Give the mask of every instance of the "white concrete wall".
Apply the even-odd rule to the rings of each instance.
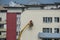
[[[55,23],[54,21],[54,17],[60,17],[60,10],[28,10],[24,11],[21,15],[21,30],[31,19],[33,21],[34,27],[33,25],[32,29],[26,28],[28,29],[24,30],[23,34],[22,32],[21,40],[42,40],[38,38],[38,33],[40,32],[44,32],[42,31],[44,27],[45,28],[52,28],[54,34],[54,28],[60,28],[60,23]],[[51,23],[43,23],[43,17],[52,17],[53,18],[53,22]]]
[[[8,9],[7,13],[8,12],[22,12],[22,10],[18,9]]]

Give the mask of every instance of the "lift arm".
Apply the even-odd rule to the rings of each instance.
[[[30,19],[29,23],[25,24],[27,25],[25,26],[24,27],[19,33],[18,40],[20,40],[22,34],[24,30],[28,27],[32,27],[33,25],[32,19],[31,21]]]

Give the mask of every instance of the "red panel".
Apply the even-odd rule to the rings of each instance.
[[[16,13],[7,13],[7,40],[16,40]]]

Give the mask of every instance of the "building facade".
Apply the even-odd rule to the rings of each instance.
[[[18,39],[19,33],[29,21],[31,20],[33,21],[33,27],[32,28],[25,29],[24,32],[22,33],[21,40],[60,40],[60,5],[56,6],[57,5],[51,4],[51,5],[24,5],[25,7],[17,7],[17,6],[12,7],[12,6],[4,6],[5,9],[3,10],[2,9],[0,10],[0,27],[1,29],[0,29],[0,40],[17,40]],[[5,9],[7,9],[6,11]],[[0,7],[1,8],[1,7]],[[22,14],[21,14],[22,13]]]
[[[27,23],[31,20],[33,21],[33,26],[34,27],[25,29],[23,33],[22,32],[21,40],[60,40],[60,10],[58,9],[54,10],[56,9],[44,9],[40,10],[37,6],[38,9],[36,9],[36,7],[31,8],[33,7],[29,8],[27,9],[29,10],[25,10],[21,15],[21,31]],[[34,8],[34,9],[33,10],[33,8]]]
[[[1,5],[0,10],[0,40],[17,40],[18,38],[19,33],[20,29],[20,19],[21,11],[22,13],[21,7],[14,7],[6,6],[2,7]],[[13,31],[12,32],[12,30],[13,30]]]
[[[6,40],[6,13],[8,11],[1,6],[0,7],[0,40]]]
[[[20,32],[20,24],[22,23],[20,22],[21,14],[22,13],[25,7],[11,7],[11,6],[5,6],[4,8],[9,9],[7,10],[7,17],[10,17],[7,20],[8,23],[11,20],[11,23],[8,24],[6,24],[9,25],[9,26],[7,26],[8,27],[7,29],[9,30],[7,30],[7,35],[8,37],[6,38],[7,40],[17,40],[18,39],[19,33]],[[11,27],[10,27],[10,24],[12,24],[13,23],[14,27],[11,25]],[[12,33],[9,32],[11,31]],[[14,21],[14,23],[12,21]],[[14,31],[12,31],[14,29]],[[8,35],[10,35],[9,37]],[[10,18],[13,17],[13,18]],[[14,18],[16,18],[14,19]],[[15,25],[14,24],[15,23]],[[13,29],[11,30],[11,29]],[[14,35],[14,34],[16,34]],[[10,15],[10,16],[9,15]],[[9,21],[8,20],[9,20]],[[10,27],[10,28],[9,27]],[[13,28],[12,27],[13,27]],[[15,28],[15,29],[14,28]],[[9,34],[8,33],[9,33]]]

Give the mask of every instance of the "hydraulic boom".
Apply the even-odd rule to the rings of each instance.
[[[32,27],[33,25],[32,19],[31,21],[30,19],[29,23],[25,24],[27,25],[25,26],[24,27],[19,33],[18,40],[22,40],[20,39],[23,32],[27,27]]]

